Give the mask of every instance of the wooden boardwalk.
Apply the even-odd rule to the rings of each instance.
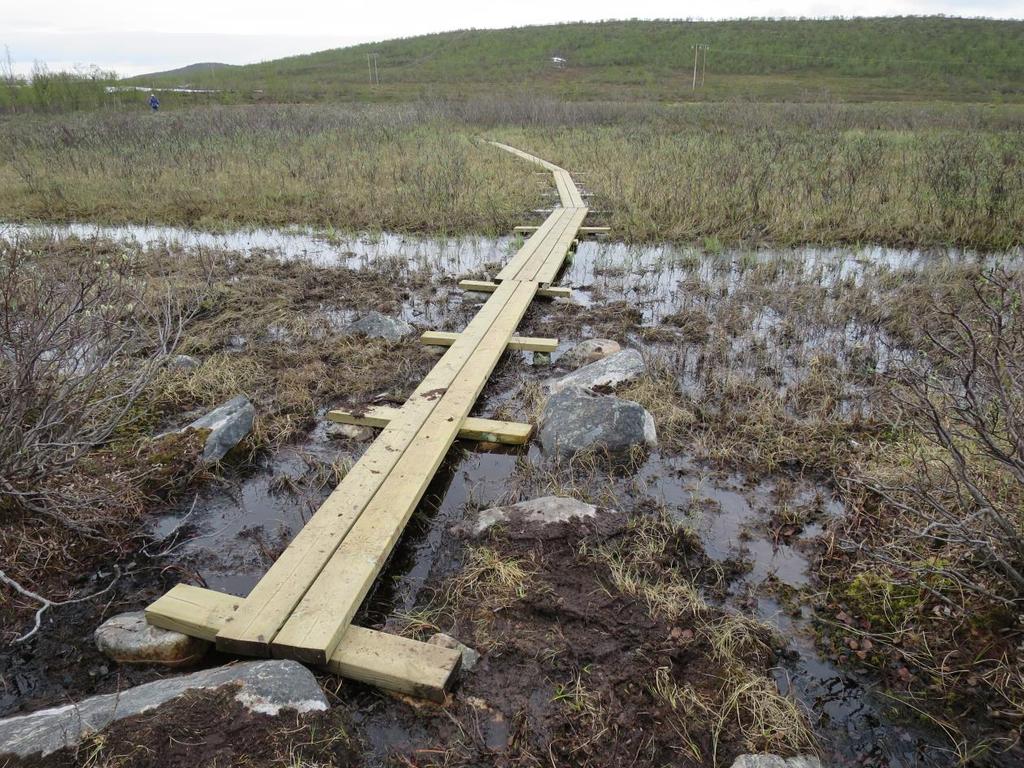
[[[150,624],[215,641],[219,650],[237,654],[288,658],[326,667],[339,674],[390,689],[440,700],[459,666],[460,656],[456,651],[351,625],[352,619],[378,575],[455,438],[492,440],[514,444],[526,442],[532,426],[469,417],[470,411],[506,348],[549,350],[558,340],[515,337],[514,331],[537,295],[565,295],[565,290],[551,287],[574,243],[588,210],[568,171],[512,147],[494,142],[495,146],[544,167],[552,173],[561,202],[491,282],[463,281],[462,287],[491,292],[489,298],[461,334],[426,333],[424,341],[449,347],[402,408],[377,409],[358,415],[337,411],[329,413],[331,420],[383,427],[382,432],[245,599],[180,584],[145,610]]]

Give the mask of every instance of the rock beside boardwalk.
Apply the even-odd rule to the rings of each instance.
[[[245,395],[239,395],[189,424],[187,428],[198,430],[209,430],[204,447],[202,458],[204,462],[215,462],[220,460],[252,431],[255,414],[255,408]]]
[[[639,352],[631,349],[626,349],[586,365],[552,382],[548,388],[553,392],[559,392],[572,387],[578,387],[583,389],[607,391],[613,390],[622,385],[635,381],[646,371],[646,366]]]
[[[568,350],[559,361],[575,367],[592,363],[617,353],[621,351],[621,347],[616,341],[609,339],[596,338],[583,341]]]
[[[449,635],[442,633],[436,633],[428,639],[427,643],[430,644],[459,651],[462,657],[461,664],[461,669],[466,672],[471,671],[476,665],[480,658],[480,653],[474,649],[462,643]]]
[[[136,611],[111,617],[95,630],[94,639],[99,650],[114,661],[123,664],[158,664],[175,667],[194,664],[201,660],[210,648],[209,642],[180,633],[161,629],[148,624],[142,611]]]
[[[63,748],[77,746],[85,736],[101,730],[113,722],[150,711],[195,689],[215,689],[228,685],[236,685],[235,700],[252,712],[274,716],[284,709],[295,710],[300,713],[328,710],[329,705],[313,674],[298,662],[287,660],[268,660],[235,664],[156,681],[110,694],[91,697],[75,703],[0,720],[0,756],[30,757],[36,755],[44,757]]]
[[[358,319],[347,326],[346,333],[374,338],[382,338],[389,341],[397,341],[415,332],[415,328],[410,324],[399,318],[393,318],[376,311],[372,311],[363,315]]]
[[[745,754],[736,758],[731,768],[823,768],[820,760],[814,756],[799,756],[788,758],[784,758],[771,754]]]
[[[597,516],[597,507],[570,497],[547,496],[510,505],[481,510],[472,521],[465,521],[456,526],[457,532],[473,537],[478,537],[494,526],[501,523],[520,523],[542,525],[565,522],[575,519],[591,518]]]
[[[637,403],[612,396],[602,396],[578,387],[571,387],[561,391],[549,398],[542,413],[539,432],[540,442],[545,455],[569,458],[580,452],[591,449],[605,451],[614,456],[625,454],[634,446],[657,447],[656,427],[652,415]]]

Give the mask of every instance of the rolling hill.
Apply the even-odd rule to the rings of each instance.
[[[487,30],[463,30],[336,49],[244,66],[197,65],[131,79],[136,84],[220,88],[274,100],[390,100],[421,96],[462,97],[487,93],[532,90],[562,98],[670,100],[743,98],[816,99],[829,96],[851,99],[919,99],[1024,101],[1024,21],[925,17],[849,19],[751,19],[709,22],[671,21],[617,21]],[[695,44],[708,44],[706,75],[703,88],[692,89]],[[376,52],[381,84],[368,83],[367,57]]]

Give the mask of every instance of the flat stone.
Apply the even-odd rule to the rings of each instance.
[[[583,341],[568,350],[559,361],[576,367],[595,362],[621,351],[621,347],[616,340],[597,338]]]
[[[228,348],[236,351],[245,349],[248,345],[248,339],[242,335],[235,334],[229,337],[227,341],[227,346]]]
[[[397,341],[410,334],[415,333],[415,328],[410,324],[399,318],[393,318],[372,310],[347,326],[346,330],[347,334],[358,334],[373,338],[382,338],[389,341]]]
[[[444,633],[437,633],[427,640],[428,644],[444,647],[458,651],[462,654],[461,669],[468,672],[472,670],[476,665],[480,658],[480,653],[474,649],[462,643],[453,637]]]
[[[370,439],[374,436],[374,431],[368,427],[353,424],[333,423],[328,424],[325,430],[325,434],[329,439],[361,441],[365,441]]]
[[[474,537],[478,537],[495,525],[502,523],[523,523],[541,525],[566,522],[570,520],[596,517],[597,507],[570,497],[547,496],[510,505],[485,509],[480,511],[472,522],[466,521],[454,527],[455,531]]]
[[[206,440],[202,457],[205,462],[215,462],[221,459],[245,437],[251,432],[255,415],[255,408],[245,395],[239,395],[189,424],[185,429],[210,430]]]
[[[800,756],[785,758],[772,754],[744,754],[736,758],[731,768],[823,768],[820,760],[814,756]]]
[[[586,365],[549,384],[550,392],[560,392],[571,387],[594,390],[613,390],[618,387],[636,380],[646,371],[646,366],[639,352],[632,349],[627,349],[618,352]]]
[[[539,435],[542,449],[546,455],[569,458],[582,451],[590,449],[604,450],[614,456],[624,454],[633,446],[657,447],[657,437],[653,416],[637,403],[612,396],[602,396],[578,387],[570,387],[559,392],[548,399],[541,416]]]
[[[211,647],[209,642],[177,632],[161,629],[148,624],[142,611],[135,611],[111,617],[95,630],[94,639],[99,650],[113,660],[123,664],[158,664],[170,666],[185,666],[198,662]]]
[[[166,367],[171,370],[193,370],[199,367],[200,361],[190,355],[176,355],[169,360]]]
[[[252,712],[273,716],[286,709],[303,713],[328,710],[329,705],[313,674],[299,663],[291,660],[267,660],[241,663],[196,672],[188,675],[168,678],[109,694],[91,697],[76,703],[0,720],[0,756],[45,756],[63,748],[76,746],[88,735],[101,730],[114,721],[142,714],[178,697],[190,690],[213,689],[232,684],[239,686],[233,698]]]

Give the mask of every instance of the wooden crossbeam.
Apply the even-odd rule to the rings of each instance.
[[[494,292],[498,288],[499,284],[494,282],[486,281],[471,280],[465,279],[458,282],[459,287],[466,291],[472,291],[488,293]],[[548,298],[571,298],[572,292],[570,288],[562,287],[540,287],[537,292],[537,296]]]
[[[546,338],[512,336],[509,340],[508,349],[539,352],[552,352],[558,349],[558,339]],[[453,332],[427,331],[422,334],[420,338],[421,343],[428,345],[441,346],[450,346],[458,339],[461,334]]]
[[[333,673],[383,688],[443,702],[445,693],[461,664],[461,652],[373,630],[352,626],[325,665]],[[241,598],[186,584],[179,584],[145,609],[146,620],[154,626],[213,641],[228,619],[243,604]]]
[[[527,443],[533,430],[533,425],[526,423],[520,423],[473,417],[467,417],[458,431],[458,439],[472,440],[512,445],[521,445]],[[385,426],[400,413],[400,409],[383,406],[377,406],[358,413],[341,410],[332,410],[327,413],[328,420],[341,423],[380,428]]]
[[[588,235],[607,234],[611,232],[611,227],[607,226],[582,226],[577,229],[579,235]],[[531,233],[536,231],[540,227],[529,225],[514,226],[514,233]]]

